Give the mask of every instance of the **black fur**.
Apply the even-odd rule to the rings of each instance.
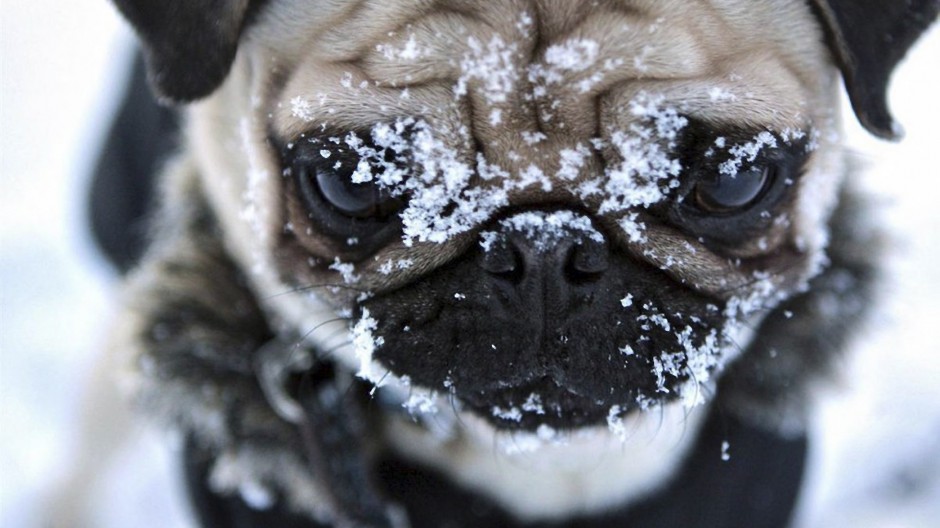
[[[860,122],[871,133],[884,139],[899,139],[900,131],[888,109],[887,94],[889,81],[893,70],[924,31],[935,22],[940,11],[940,0],[813,0],[814,10],[826,29],[831,50],[841,70],[853,108]]]
[[[267,0],[114,0],[116,6],[132,24],[143,42],[150,81],[159,96],[167,102],[186,102],[204,97],[216,89],[227,76],[235,57],[240,36],[250,18]]]
[[[120,107],[109,130],[95,167],[89,197],[88,211],[94,239],[113,265],[122,273],[126,272],[138,262],[148,243],[148,222],[155,209],[156,175],[170,156],[178,148],[179,122],[178,110],[158,105],[146,82],[143,56],[137,51],[130,73],[129,83]]]

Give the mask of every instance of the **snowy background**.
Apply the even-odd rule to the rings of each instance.
[[[125,80],[131,36],[105,0],[69,2],[58,0],[0,2],[0,322],[0,527],[187,527],[184,505],[173,494],[174,466],[163,435],[131,422],[111,393],[101,351],[116,284],[114,274],[96,255],[86,231],[85,195],[90,167]],[[841,383],[828,393],[818,416],[810,486],[803,503],[802,524],[807,527],[934,527],[940,516],[940,350],[935,334],[940,320],[940,170],[938,164],[940,105],[940,32],[934,31],[917,47],[895,77],[891,106],[909,134],[902,144],[877,143],[847,118],[847,140],[871,162],[863,184],[881,197],[884,217],[897,237],[885,302],[868,332],[860,337]],[[97,391],[96,407],[89,406],[89,396]]]

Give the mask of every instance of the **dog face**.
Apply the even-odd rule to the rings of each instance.
[[[883,59],[867,54],[857,14],[839,2],[755,1],[404,1],[360,2],[273,0],[267,2],[173,3],[185,21],[170,30],[137,2],[118,2],[148,43],[152,78],[166,97],[185,100],[210,96],[192,105],[187,146],[231,257],[249,274],[253,290],[277,329],[310,342],[319,353],[393,393],[412,411],[432,413],[447,404],[497,430],[570,431],[598,426],[614,434],[623,430],[623,418],[674,403],[691,408],[707,399],[724,367],[747,348],[752,330],[770,310],[799,290],[824,266],[828,219],[844,174],[837,104],[840,68],[862,123],[882,137],[896,132],[882,99],[889,71],[937,9],[930,1],[915,9],[926,19],[898,39],[899,51]],[[881,23],[904,17],[903,8],[889,8]],[[186,27],[200,34],[211,20],[213,30],[194,42]],[[187,50],[183,59],[166,48]]]
[[[269,303],[285,324],[300,331],[321,325],[324,311],[358,319],[356,346],[340,347],[335,353],[376,382],[390,373],[424,388],[455,395],[460,403],[500,427],[574,427],[603,423],[608,417],[678,398],[691,405],[701,400],[714,373],[747,343],[746,329],[818,271],[826,238],[824,226],[843,172],[837,144],[836,77],[819,25],[803,2],[690,3],[685,2],[391,3],[362,5],[282,1],[241,7],[219,47],[233,46],[240,26],[250,16],[232,74],[210,99],[195,105],[191,143],[230,246],[267,294],[289,292]],[[319,331],[309,336],[322,349],[337,349]]]
[[[794,28],[773,23],[777,8],[644,5],[522,6],[511,3],[431,8],[407,4],[309,17],[307,6],[285,5],[270,22],[260,13],[231,79],[197,113],[196,152],[206,152],[207,182],[231,239],[255,242],[243,255],[246,268],[261,262],[271,294],[294,290],[273,303],[291,326],[303,330],[323,322],[293,318],[312,311],[309,297],[358,320],[356,345],[335,352],[377,382],[389,373],[418,387],[456,396],[457,402],[499,427],[535,429],[541,425],[564,429],[605,423],[608,418],[677,398],[692,406],[708,392],[711,375],[746,343],[743,328],[803,283],[818,267],[825,238],[823,225],[841,174],[833,138],[836,79],[811,16],[802,5],[787,6]],[[219,147],[232,141],[244,146],[244,158]]]

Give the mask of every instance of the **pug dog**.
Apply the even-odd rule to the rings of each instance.
[[[184,105],[182,147],[159,177],[160,203],[148,249],[129,277],[114,346],[125,356],[133,400],[145,413],[181,433],[187,491],[200,524],[209,527],[786,526],[794,516],[806,455],[806,420],[815,386],[823,382],[873,300],[879,236],[851,183],[853,166],[839,139],[841,80],[862,125],[876,136],[896,140],[901,134],[885,103],[890,72],[940,11],[938,0],[896,1],[372,0],[114,0],[142,39],[150,82],[163,102]]]

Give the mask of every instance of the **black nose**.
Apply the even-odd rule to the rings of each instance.
[[[511,225],[505,226],[485,239],[479,265],[495,278],[512,284],[525,290],[565,290],[567,286],[585,286],[598,281],[609,268],[609,250],[605,239],[596,231],[586,233],[578,230],[553,227],[554,232],[548,233],[531,230],[521,230]]]

